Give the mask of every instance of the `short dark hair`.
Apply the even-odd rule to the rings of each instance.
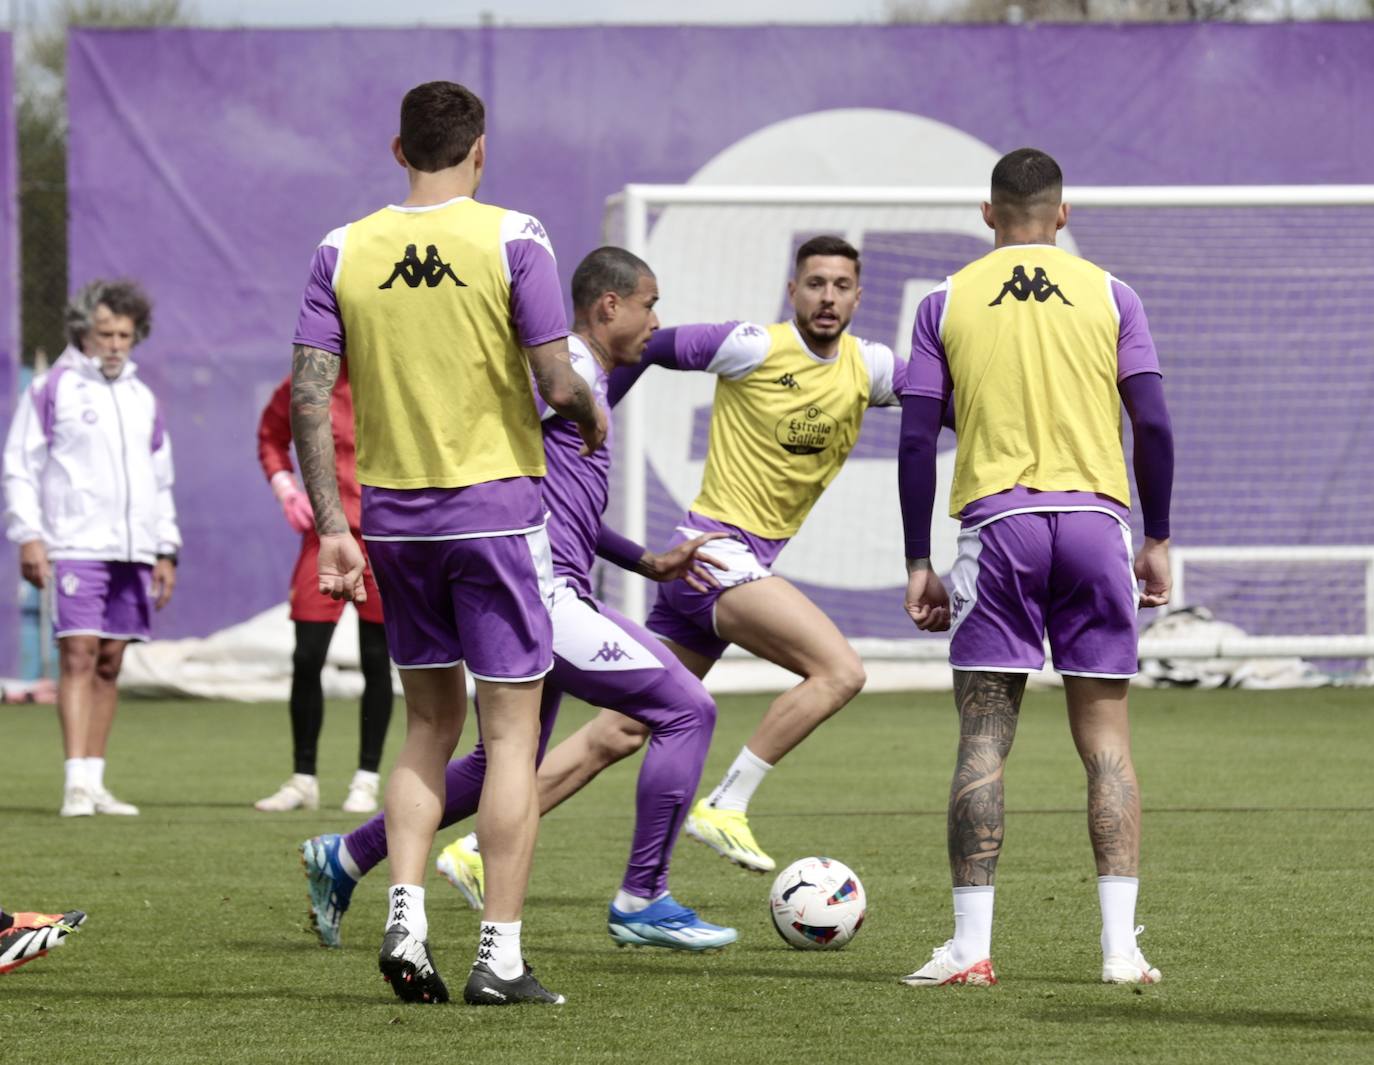
[[[1063,175],[1058,163],[1048,154],[1038,149],[1026,147],[1015,150],[1003,156],[994,167],[991,178],[991,199],[993,203],[1025,204],[1032,201],[1052,198],[1057,200],[1062,196]]]
[[[418,171],[433,172],[450,168],[464,161],[485,129],[484,105],[476,95],[460,84],[446,81],[432,81],[413,87],[403,98],[400,115],[400,136],[402,152],[408,164]]]
[[[152,321],[152,302],[142,288],[134,281],[127,279],[106,280],[97,278],[84,286],[73,295],[66,305],[64,318],[68,343],[79,349],[93,325],[95,311],[103,304],[115,316],[127,316],[132,320],[134,328],[134,344],[140,343],[150,334]]]
[[[856,278],[860,274],[861,266],[859,252],[847,241],[840,237],[832,235],[819,235],[804,242],[797,251],[794,268],[799,272],[807,259],[814,256],[838,256],[847,258],[854,262]]]
[[[617,246],[603,246],[589,253],[577,266],[571,280],[572,301],[575,309],[585,309],[591,306],[606,292],[614,292],[623,298],[633,294],[644,276],[654,276],[649,265],[633,253]]]

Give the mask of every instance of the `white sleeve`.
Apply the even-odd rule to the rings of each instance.
[[[751,322],[739,322],[720,343],[706,365],[706,371],[734,380],[739,380],[749,375],[765,361],[771,346],[769,334],[765,328]]]
[[[42,387],[45,378],[41,377],[34,381],[33,387],[22,394],[5,442],[3,482],[5,501],[6,537],[13,543],[20,544],[44,537],[41,499],[41,480],[48,453],[48,444],[33,398]]]
[[[509,282],[512,280],[512,270],[507,246],[516,241],[529,240],[539,245],[557,262],[549,234],[538,218],[518,211],[506,210],[502,218],[499,237],[501,257],[505,279]]]
[[[870,396],[869,405],[875,407],[900,405],[899,394],[905,363],[899,360],[891,348],[884,344],[859,339],[860,349],[868,370],[870,381]]]
[[[153,464],[157,488],[157,554],[175,554],[182,545],[172,490],[174,482],[174,474],[170,434],[164,431],[162,445],[153,455]]]

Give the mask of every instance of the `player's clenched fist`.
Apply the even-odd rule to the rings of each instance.
[[[346,533],[321,534],[318,561],[318,577],[320,594],[327,595],[336,600],[348,600],[358,603],[365,602],[367,597],[363,577],[366,562],[362,550],[350,534]]]
[[[928,559],[908,563],[908,585],[904,604],[907,613],[919,629],[932,632],[949,630],[950,625],[950,615],[948,595],[938,575],[930,568]]]

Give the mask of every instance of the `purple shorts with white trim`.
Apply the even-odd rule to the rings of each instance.
[[[547,534],[542,527],[528,533],[433,540],[368,540],[368,554],[385,606],[384,623],[390,656],[398,668],[438,668],[463,663],[475,679],[513,683],[538,679],[552,666],[552,627],[549,613],[553,579]]]
[[[136,562],[59,559],[54,561],[53,574],[55,587],[54,632],[58,638],[81,635],[91,635],[106,639],[144,641],[150,638],[152,613],[149,590],[152,566]]]
[[[1055,670],[1062,674],[1124,679],[1137,673],[1137,585],[1133,570],[1129,530],[1116,516],[1096,510],[1013,513],[960,533],[958,555],[949,579],[952,620],[950,661],[955,670],[1029,672],[1044,668],[1044,641],[1048,637]]]

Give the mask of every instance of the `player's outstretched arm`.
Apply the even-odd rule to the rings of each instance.
[[[291,392],[291,424],[304,482],[310,498],[321,543],[318,566],[319,590],[335,599],[347,599],[362,603],[366,598],[363,577],[365,562],[361,550],[350,534],[338,487],[330,409],[332,393],[340,371],[338,355],[298,343],[293,349]]]
[[[675,546],[660,554],[652,552],[603,524],[599,532],[596,552],[598,556],[624,569],[660,583],[681,579],[697,590],[705,592],[720,585],[711,570],[725,570],[730,568],[720,560],[700,551],[701,546],[712,540],[726,538],[729,534],[722,532],[707,533]]]
[[[573,369],[566,337],[525,349],[537,389],[544,401],[556,414],[576,423],[584,442],[582,454],[586,455],[604,446],[607,430],[606,414],[596,402],[585,380]]]

